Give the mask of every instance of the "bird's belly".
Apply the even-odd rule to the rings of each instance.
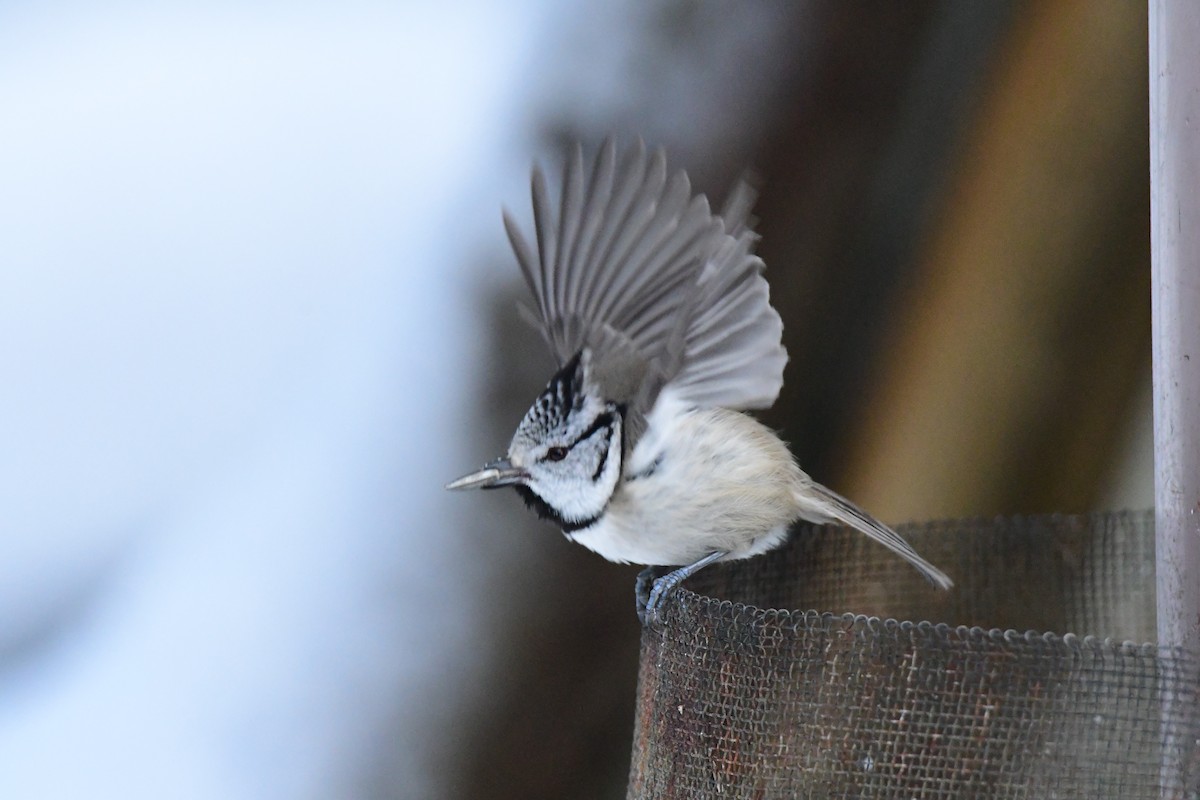
[[[694,562],[705,554],[695,546],[696,542],[661,528],[638,528],[633,520],[625,520],[606,514],[604,518],[588,528],[568,534],[569,538],[612,562],[651,565],[681,565]]]
[[[692,563],[715,551],[730,553],[728,559],[746,558],[774,548],[784,541],[789,523],[797,518],[790,483],[782,476],[748,470],[741,461],[715,469],[711,463],[700,469],[695,454],[675,454],[648,476],[624,481],[603,515],[593,526],[574,532],[570,538],[611,561],[672,566]]]

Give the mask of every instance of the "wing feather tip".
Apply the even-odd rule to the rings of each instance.
[[[670,171],[662,146],[648,148],[642,137],[621,148],[614,134],[607,134],[593,160],[584,158],[582,145],[574,142],[567,155],[560,196],[553,192],[546,172],[536,163],[529,178],[533,205],[533,238],[528,238],[508,208],[502,211],[505,228],[534,298],[542,325],[556,350],[576,345],[593,323],[612,323],[634,338],[650,357],[671,362],[663,383],[676,385],[684,393],[732,408],[769,407],[781,389],[786,351],[781,347],[782,320],[771,305],[762,259],[752,253],[751,186],[734,186],[733,200],[717,213],[703,193],[696,193],[685,170]],[[646,301],[647,292],[656,297],[663,287],[678,281],[707,283],[710,271],[716,283],[694,293],[672,316],[682,311],[678,325],[664,318],[661,303]],[[695,349],[672,344],[679,335],[700,342],[729,333],[727,322],[735,314],[744,332],[737,336],[738,344],[699,353]],[[589,321],[586,325],[560,324],[560,317],[573,314]],[[687,364],[690,348],[700,363]]]

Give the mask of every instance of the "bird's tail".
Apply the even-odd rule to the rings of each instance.
[[[802,508],[801,515],[813,521],[842,523],[860,531],[899,555],[910,563],[938,588],[950,589],[954,582],[944,573],[920,555],[895,531],[837,493],[814,481],[808,483],[796,493],[796,499]]]

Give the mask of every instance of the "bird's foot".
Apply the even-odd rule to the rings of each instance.
[[[639,574],[636,587],[638,614],[643,625],[657,628],[661,627],[661,614],[664,603],[675,591],[682,582],[705,567],[725,556],[726,552],[713,552],[696,562],[673,570],[659,577],[655,577],[655,569],[649,566]]]
[[[653,579],[645,606],[641,615],[642,623],[654,628],[660,628],[662,623],[661,616],[664,603],[678,587],[691,573],[682,568]]]
[[[637,614],[642,625],[647,625],[649,621],[647,610],[649,606],[649,600],[654,591],[654,587],[659,579],[657,567],[647,566],[638,574],[635,589],[635,597]],[[654,614],[654,623],[658,623],[657,610]]]

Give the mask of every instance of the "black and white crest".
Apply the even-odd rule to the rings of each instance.
[[[545,441],[550,434],[566,427],[570,416],[580,414],[586,396],[585,391],[586,372],[582,353],[578,353],[555,374],[527,412],[517,431],[514,445],[532,446]]]

